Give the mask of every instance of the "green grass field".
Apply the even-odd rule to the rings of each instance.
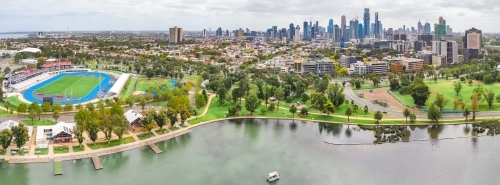
[[[139,78],[137,84],[135,91],[145,91],[149,88],[152,87],[156,88],[161,86],[161,84],[166,84],[167,86],[168,87],[172,85],[171,79],[161,78],[153,78],[149,79],[145,78]],[[135,84],[135,81],[134,82]],[[132,82],[131,83],[132,85]]]
[[[470,104],[470,97],[472,96],[473,90],[477,85],[479,83],[474,83],[471,87],[467,84],[462,84],[462,88],[458,97],[454,89],[453,82],[459,79],[451,80],[440,79],[436,82],[428,80],[425,80],[425,82],[429,87],[431,94],[429,98],[426,103],[427,108],[434,100],[436,96],[436,92],[443,94],[445,99],[449,102],[444,107],[445,110],[453,110],[453,103],[456,97]],[[494,111],[500,109],[500,102],[496,102],[495,99],[491,108],[488,108],[487,103],[482,97],[483,101],[480,101],[479,107],[481,111]],[[500,94],[500,83],[488,84],[480,83],[484,90],[492,89],[495,94]],[[402,100],[411,106],[415,106],[413,102],[413,98],[409,95],[402,95],[397,91],[393,92]]]
[[[65,76],[43,87],[36,90],[35,93],[38,93],[54,95],[64,95],[66,89],[69,88],[73,89],[73,97],[84,97],[98,85],[102,80],[97,77],[85,76]]]

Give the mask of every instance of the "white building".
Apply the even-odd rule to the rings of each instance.
[[[139,124],[140,124],[139,122],[143,117],[144,116],[140,113],[134,110],[131,109],[129,110],[128,111],[124,113],[126,119],[129,123],[130,125]]]
[[[300,34],[300,27],[298,24],[295,29],[295,33],[294,40],[297,42],[301,41]]]
[[[436,55],[440,55],[445,56],[446,60],[446,64],[449,64],[458,63],[458,46],[456,42],[457,41],[432,41],[432,52],[436,54]]]

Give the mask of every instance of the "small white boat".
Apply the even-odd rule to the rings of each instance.
[[[269,175],[267,179],[268,182],[270,182],[280,179],[280,177],[278,173],[279,172],[274,171],[276,172],[273,172],[269,173]]]

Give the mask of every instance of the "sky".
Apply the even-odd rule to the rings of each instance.
[[[79,0],[43,0],[39,1],[27,0],[7,0],[0,2],[0,32],[29,31],[68,31],[85,31],[98,30],[102,31],[119,30],[167,30],[175,25],[189,31],[198,31],[204,29],[215,31],[219,26],[224,30],[234,30],[240,28],[260,31],[264,31],[273,26],[280,28],[288,28],[290,23],[302,25],[304,21],[319,21],[319,25],[326,27],[329,19],[333,19],[335,24],[340,24],[340,17],[345,14],[348,26],[348,20],[358,17],[361,23],[364,7],[370,8],[371,22],[373,22],[375,12],[379,12],[379,18],[384,28],[392,28],[396,29],[406,25],[407,28],[416,27],[419,20],[424,24],[427,20],[432,26],[438,21],[439,16],[443,16],[454,32],[462,31],[474,27],[485,32],[500,32],[500,0],[460,0],[456,1],[442,0],[377,0],[363,1],[353,0],[349,1],[341,0],[221,0]]]

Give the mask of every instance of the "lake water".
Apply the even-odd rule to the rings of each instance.
[[[432,139],[427,141],[388,143],[377,145],[331,145],[324,142],[343,143],[370,143],[374,141],[373,132],[360,130],[354,126],[331,124],[307,123],[301,121],[248,119],[244,120],[221,121],[194,128],[191,133],[157,144],[163,153],[157,155],[148,147],[100,157],[105,169],[95,171],[91,159],[63,162],[63,176],[53,176],[53,163],[25,164],[10,164],[0,170],[0,185],[42,184],[53,185],[106,184],[180,184],[184,185],[199,184],[268,184],[265,180],[269,172],[278,171],[281,176],[280,180],[271,184],[429,184],[498,184],[500,179],[498,166],[500,162],[497,156],[500,152],[499,137],[489,137],[437,140],[437,138],[468,136],[473,135],[469,125],[443,126],[435,128],[421,127],[411,127],[412,132],[411,139]]]
[[[0,39],[16,38],[24,38],[29,36],[25,34],[24,34],[0,34]]]

